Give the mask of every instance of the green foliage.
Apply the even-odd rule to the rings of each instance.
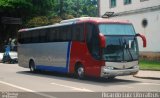
[[[59,8],[58,13],[59,17],[60,16],[64,19],[65,19],[64,14],[68,14],[73,16],[76,17],[81,17],[83,15],[91,16],[93,17],[98,16],[97,0],[63,0],[59,3],[63,3],[56,6]]]
[[[35,18],[30,19],[26,25],[28,27],[35,27],[39,26],[48,25],[49,23],[49,21],[47,17],[45,16],[39,16],[37,17],[33,17]]]
[[[0,0],[0,13],[1,13],[5,16],[17,17],[21,17],[25,26],[30,27],[45,25],[50,24],[56,23],[63,19],[70,19],[76,17],[86,16],[90,16],[95,17],[93,16],[98,16],[97,5],[97,0]]]
[[[60,18],[62,17],[56,16],[49,18],[45,16],[36,16],[38,17],[34,17],[31,19],[26,23],[26,27],[35,27],[47,25],[52,24],[58,23],[63,20]],[[67,19],[70,19],[74,17],[71,15],[66,16]]]
[[[0,2],[0,6],[1,12],[3,12],[6,16],[6,14],[10,16],[16,16],[14,17],[18,16],[22,16],[22,17],[29,14],[27,13],[31,13],[32,9],[30,8],[32,8],[32,4],[26,0],[1,0]]]
[[[153,61],[145,60],[140,60],[140,69],[143,70],[155,70],[160,71],[160,61],[155,61],[157,60]]]
[[[31,2],[33,6],[32,11],[33,9],[34,15],[38,16],[36,15],[46,15],[50,13],[50,11],[52,11],[54,4],[53,5],[54,1],[53,3],[54,0],[31,0]]]
[[[81,9],[83,13],[80,15],[85,15],[89,16],[94,17],[98,16],[98,6],[97,8],[98,4],[97,6],[97,0],[85,0],[85,3],[84,0],[81,0],[82,5],[81,8]]]
[[[65,19],[73,19],[74,17],[75,16],[71,15],[66,14],[65,17]]]
[[[48,24],[53,24],[58,23],[62,20],[61,17],[57,16],[55,16],[50,19],[50,23]]]

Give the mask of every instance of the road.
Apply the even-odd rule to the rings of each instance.
[[[46,72],[32,73],[28,70],[30,69],[23,68],[18,66],[18,64],[4,64],[0,63],[0,92],[8,91],[9,92],[36,92],[39,94],[37,95],[47,96],[51,94],[39,93],[37,92],[160,92],[160,83],[159,79],[144,79],[138,78],[131,76],[119,76],[112,80],[97,79],[93,79],[89,78],[85,80],[79,80],[69,75],[59,74]]]

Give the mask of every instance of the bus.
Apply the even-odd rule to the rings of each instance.
[[[139,56],[139,51],[137,37],[142,38],[143,46],[146,47],[146,40],[145,36],[136,33],[133,26],[130,22],[126,21],[118,21],[107,19],[101,18],[86,17],[79,18],[64,20],[57,24],[51,25],[32,28],[23,29],[19,30],[18,35],[18,60],[19,66],[26,68],[30,68],[32,72],[39,70],[46,71],[52,71],[61,73],[74,74],[80,79],[84,78],[86,76],[96,77],[113,78],[117,76],[132,75],[136,74],[139,70],[138,62]]]

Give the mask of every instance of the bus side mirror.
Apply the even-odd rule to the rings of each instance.
[[[101,48],[105,48],[106,46],[106,37],[101,33],[99,33],[100,45]]]
[[[146,38],[145,36],[138,33],[139,34],[134,35],[137,37],[141,37],[143,41],[143,47],[146,47],[147,43]]]

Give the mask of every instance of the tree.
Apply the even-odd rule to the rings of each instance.
[[[55,17],[59,17],[62,19],[66,19],[83,16],[98,16],[97,9],[97,0],[0,0],[0,12],[3,16],[12,17],[18,17],[22,18],[24,24],[28,24],[30,22],[28,21],[34,20],[35,17],[44,16],[46,16],[47,17],[49,21]],[[54,22],[52,21],[53,22],[48,22],[50,23]]]
[[[53,9],[54,5],[54,0],[31,0],[31,2],[33,6],[32,10],[33,10],[35,16],[42,15],[46,15],[50,14]]]
[[[97,0],[82,0],[80,1],[85,3],[82,3],[82,7],[81,8],[83,13],[81,14],[83,15],[92,16],[93,17],[98,16],[98,9]]]
[[[30,8],[32,8],[32,4],[31,3],[26,1],[27,0],[1,0],[0,3],[0,7],[1,13],[4,13],[2,14],[6,16],[19,17],[24,17],[29,14],[31,14],[32,9]]]
[[[48,25],[49,23],[49,21],[47,17],[45,16],[36,16],[38,17],[34,17],[27,22],[26,26],[29,27],[35,27],[39,26]]]
[[[57,2],[56,7],[57,8],[53,11],[58,13],[57,14],[59,17],[60,15],[62,19],[66,19],[65,18],[66,13],[67,15],[71,15],[75,17],[86,16],[91,16],[95,17],[93,16],[98,16],[97,0],[59,0],[61,1]]]

